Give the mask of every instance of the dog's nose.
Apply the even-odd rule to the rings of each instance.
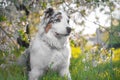
[[[66,27],[68,33],[72,32],[71,31],[71,28],[70,27]]]

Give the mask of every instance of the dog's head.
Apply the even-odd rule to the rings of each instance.
[[[44,19],[47,20],[47,25],[46,23],[45,29],[46,35],[48,32],[52,32],[53,34],[54,35],[59,38],[60,37],[65,37],[69,35],[71,31],[71,28],[69,26],[69,18],[65,12],[61,11],[55,11],[51,8],[48,8],[45,12],[45,14]]]

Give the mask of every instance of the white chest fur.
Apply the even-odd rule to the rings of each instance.
[[[70,55],[71,57],[70,53],[70,49],[69,44],[68,42],[67,45],[62,47],[60,50],[58,47],[58,50],[55,46],[55,48],[50,46],[49,44],[48,46],[48,43],[42,40],[37,39],[36,38],[32,44],[32,46],[30,50],[32,50],[29,52],[31,52],[30,56],[32,57],[30,57],[31,61],[30,59],[31,63],[31,68],[34,66],[39,67],[43,69],[43,68],[47,68],[48,67],[54,70],[60,70],[58,69],[65,66],[63,65],[69,65]]]

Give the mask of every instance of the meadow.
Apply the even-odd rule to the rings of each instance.
[[[85,47],[85,50],[83,51],[78,47],[72,46],[72,55],[70,69],[71,74],[72,78],[72,80],[120,80],[120,49],[110,49],[114,52],[113,53],[111,58],[110,51],[104,50],[97,50],[99,49],[95,47],[94,49],[93,47],[91,48]],[[20,48],[19,52],[18,50],[13,51],[13,56],[9,56],[9,54],[4,52],[0,52],[1,53],[0,56],[0,80],[27,80],[27,78],[26,67],[22,67],[14,64],[12,61],[16,60],[15,56],[17,56],[18,57],[24,49],[25,48]],[[42,80],[67,80],[67,78],[66,77],[62,78],[56,73],[52,71],[49,70],[46,74],[46,75],[43,76]],[[8,57],[5,57],[6,56]]]
[[[73,20],[73,23],[71,23],[74,29],[75,25],[76,26],[84,28],[80,31],[78,36],[77,37],[76,32],[73,37],[76,37],[76,41],[71,41],[71,46],[72,54],[70,67],[70,71],[72,79],[73,80],[120,80],[120,43],[120,16],[119,18],[120,2],[117,0],[0,0],[0,53],[0,80],[27,80],[28,76],[27,77],[26,67],[24,66],[20,66],[15,63],[18,58],[25,49],[22,45],[18,44],[17,40],[21,40],[27,42],[28,44],[30,39],[34,36],[37,31],[38,25],[41,21],[40,19],[48,5],[50,5],[54,8],[57,9],[61,7],[63,7],[64,10],[70,14],[71,20],[69,21]],[[90,27],[91,29],[92,30],[87,30],[92,32],[95,28],[95,26],[99,26],[100,30],[100,34],[96,33],[89,36],[94,36],[95,39],[96,37],[98,42],[99,38],[104,42],[108,45],[110,49],[105,49],[98,45],[93,45],[95,46],[87,45],[86,47],[87,40],[83,38],[87,37],[81,35],[86,28]],[[43,76],[41,80],[67,80],[67,78],[66,77],[62,78],[56,73],[50,70],[48,70],[48,72]],[[115,50],[115,48],[110,48],[110,45],[113,45],[118,46]],[[86,25],[87,22],[91,23],[91,25]],[[52,1],[49,4],[45,1]],[[110,28],[107,28],[108,22]],[[106,22],[102,24],[100,21],[104,22]],[[108,16],[109,17],[105,19],[105,15],[106,17]]]

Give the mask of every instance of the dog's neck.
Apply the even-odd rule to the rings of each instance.
[[[50,37],[55,35],[48,33],[50,34],[46,34],[44,31],[43,33],[39,34],[40,41],[41,40],[45,42],[52,48],[59,49],[63,49],[67,43],[68,42],[67,39],[63,40],[62,39],[60,40],[55,37]]]

